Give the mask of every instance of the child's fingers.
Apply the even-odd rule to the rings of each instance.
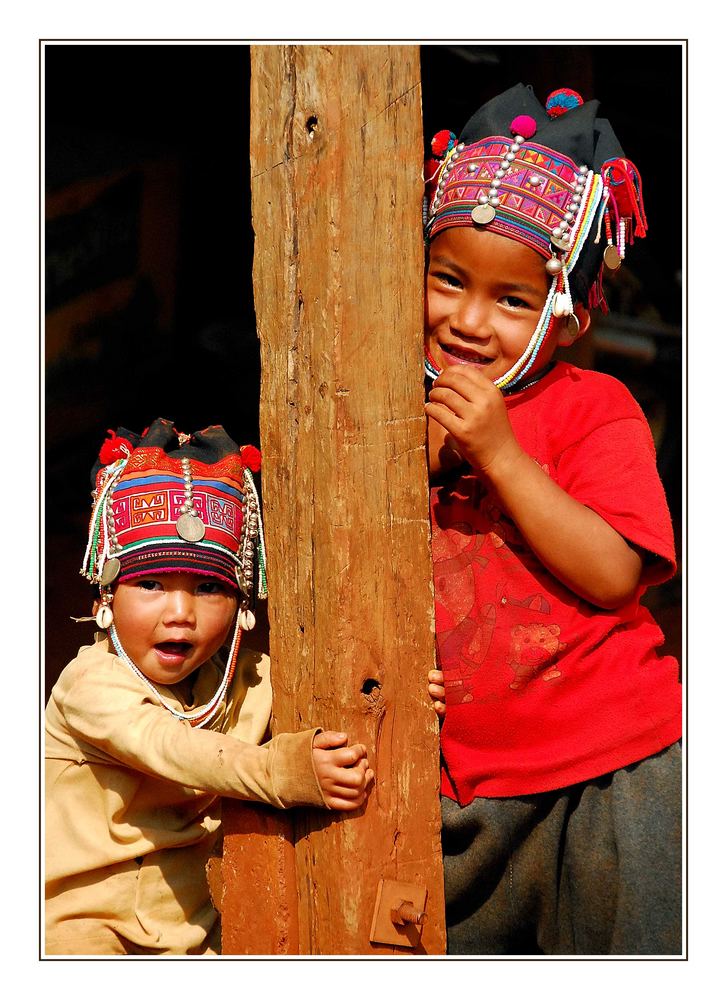
[[[321,777],[321,783],[324,794],[352,800],[364,794],[373,777],[373,771],[369,766],[367,760],[363,760],[354,768],[337,768],[329,771]]]
[[[335,785],[329,786],[326,790],[326,794],[330,797],[335,797],[343,799],[347,801],[353,801],[361,798],[366,788],[366,783],[362,774],[360,785],[354,788],[346,785]]]
[[[433,701],[440,703],[445,702],[446,692],[444,682],[444,673],[439,669],[431,669],[428,674],[428,692]],[[435,709],[438,707],[435,704]]]
[[[482,392],[490,392],[495,388],[485,371],[474,366],[449,366],[437,380],[430,394],[441,389],[454,389],[458,394],[471,402],[475,402]]]
[[[367,756],[367,751],[365,745],[358,743],[346,749],[348,749],[355,752],[357,756],[356,759],[358,762]]]
[[[363,795],[360,799],[350,800],[338,797],[332,797],[326,800],[326,803],[330,809],[343,812],[354,811],[358,809],[363,805],[364,798]]]
[[[326,779],[326,785],[332,792],[346,796],[350,793],[356,793],[366,786],[366,776],[371,770],[368,764],[368,760],[364,759],[354,767],[341,767],[330,769]]]
[[[471,406],[471,401],[469,400],[456,390],[448,387],[432,389],[429,396],[429,401],[427,405],[435,404],[444,406],[457,416],[463,418],[466,414]]]
[[[433,402],[427,402],[425,405],[425,411],[427,415],[438,423],[447,431],[456,437],[457,431],[461,425],[461,421],[459,417],[454,414],[451,409],[441,403]]]
[[[445,718],[446,710],[446,706],[445,702],[446,694],[443,671],[439,669],[431,669],[428,674],[428,692],[433,701],[433,705],[436,715],[441,719]]]
[[[348,741],[348,736],[344,733],[332,731],[324,731],[316,734],[313,741],[313,747],[316,749],[330,749],[340,747],[345,747]]]
[[[341,811],[353,811],[359,808],[365,801],[374,778],[373,770],[366,768],[361,786],[356,790],[344,787],[340,789],[336,788],[330,789],[328,793],[324,796],[326,803],[331,809]]]
[[[356,744],[350,747],[343,747],[326,751],[328,764],[332,767],[345,768],[351,768],[359,764],[360,761],[366,757],[366,747],[361,744]]]

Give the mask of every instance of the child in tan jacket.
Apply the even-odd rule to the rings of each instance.
[[[170,421],[158,419],[140,437],[125,430],[105,441],[95,472],[94,504],[83,571],[101,590],[94,612],[100,632],[63,671],[50,696],[46,714],[46,953],[67,955],[212,954],[219,952],[219,921],[210,899],[204,869],[219,833],[221,795],[287,808],[306,805],[345,811],[357,810],[364,802],[373,777],[362,744],[348,745],[347,734],[314,730],[267,739],[271,707],[270,665],[266,655],[239,648],[242,631],[253,626],[254,591],[264,592],[264,564],[257,498],[251,471],[260,467],[256,448],[238,448],[220,426],[190,435],[176,433]]]

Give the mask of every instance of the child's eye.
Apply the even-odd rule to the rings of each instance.
[[[505,295],[502,300],[509,308],[516,309],[528,309],[531,307],[529,303],[515,295]]]
[[[459,279],[453,275],[447,272],[430,272],[431,276],[435,278],[438,281],[448,286],[457,288],[462,286]]]
[[[137,585],[140,589],[148,591],[160,590],[162,589],[162,585],[160,581],[148,578],[142,578],[138,581]]]
[[[224,592],[225,588],[221,582],[216,580],[206,580],[199,583],[197,589],[200,594],[216,594]]]

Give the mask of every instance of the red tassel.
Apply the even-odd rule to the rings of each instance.
[[[592,310],[598,307],[605,316],[609,311],[608,304],[603,291],[603,266],[602,264],[595,279],[589,290],[588,301],[588,309]]]
[[[261,467],[261,453],[255,446],[247,445],[240,448],[240,453],[242,462],[245,467],[249,468],[251,472],[256,473],[260,471]]]
[[[643,193],[641,177],[635,165],[624,157],[605,161],[602,167],[602,175],[610,190],[620,216],[626,218],[633,219],[632,242],[634,237],[644,237],[648,228],[643,201]]]
[[[434,159],[430,158],[425,161],[424,168],[425,193],[428,201],[431,202],[436,188],[437,180],[437,175],[442,166],[441,162]]]
[[[112,429],[108,429],[107,432],[109,436],[102,444],[99,454],[99,460],[104,466],[109,465],[118,459],[128,457],[133,450],[133,446],[129,440],[115,434]]]

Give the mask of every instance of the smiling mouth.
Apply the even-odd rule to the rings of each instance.
[[[459,348],[449,345],[440,344],[441,351],[450,358],[458,362],[483,365],[488,365],[493,363],[495,359],[481,356],[475,352]]]

